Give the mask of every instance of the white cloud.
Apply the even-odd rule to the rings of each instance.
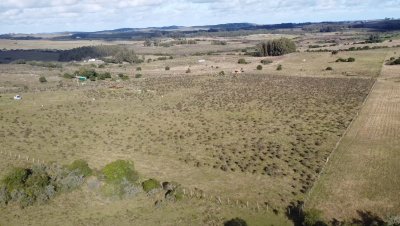
[[[0,0],[0,33],[11,32],[29,32],[73,30],[95,30],[110,29],[122,27],[136,27],[153,26],[214,24],[230,22],[252,22],[264,24],[271,23],[329,20],[366,19],[377,16],[381,18],[388,17],[395,17],[400,14],[400,0],[274,0],[171,0],[167,1],[161,0]]]

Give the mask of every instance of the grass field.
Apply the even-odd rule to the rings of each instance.
[[[398,154],[399,146],[399,117],[400,110],[399,106],[400,88],[398,72],[399,66],[384,66],[382,73],[378,80],[374,89],[359,116],[343,140],[327,167],[326,172],[316,186],[311,196],[310,205],[324,211],[326,218],[330,219],[334,217],[341,219],[358,216],[357,211],[369,211],[384,217],[398,214],[400,207],[398,200],[400,187],[400,181],[397,175],[400,169],[399,164],[400,159]]]
[[[213,46],[207,38],[194,45],[180,45],[169,47],[144,47],[142,42],[129,43],[146,59],[141,65],[108,64],[101,68],[87,63],[63,63],[61,68],[50,68],[28,65],[0,64],[0,143],[3,151],[46,161],[67,164],[77,159],[86,159],[96,170],[116,159],[132,160],[137,170],[144,178],[155,178],[161,181],[176,181],[186,188],[203,192],[209,196],[241,201],[242,207],[224,205],[199,199],[185,199],[181,202],[167,204],[159,209],[154,206],[154,201],[143,196],[130,200],[108,200],[85,186],[80,190],[60,195],[46,205],[37,205],[23,209],[13,206],[1,208],[0,225],[47,225],[57,223],[68,225],[129,225],[133,223],[140,225],[221,225],[224,221],[237,216],[244,218],[251,225],[293,225],[283,214],[290,203],[303,199],[314,183],[335,145],[356,115],[380,72],[385,58],[392,49],[381,49],[352,52],[341,52],[334,56],[330,52],[320,53],[298,52],[279,57],[267,57],[261,58],[243,55],[240,49],[252,46],[262,39],[275,35],[254,35],[229,39],[226,46]],[[380,77],[373,93],[330,162],[313,193],[309,205],[323,209],[327,218],[354,216],[347,210],[373,206],[384,207],[362,200],[345,210],[340,204],[353,199],[343,196],[339,197],[342,202],[332,202],[337,198],[333,194],[353,194],[344,190],[348,180],[353,179],[354,197],[365,193],[374,201],[375,187],[359,192],[357,177],[368,171],[362,167],[380,161],[388,161],[384,167],[379,164],[380,172],[361,179],[369,182],[384,175],[395,175],[395,150],[399,145],[396,141],[396,108],[388,103],[396,103],[398,77],[388,77],[398,72],[392,67],[384,67],[385,76]],[[82,83],[60,77],[65,71],[70,73],[82,67],[89,67],[101,72],[110,72],[115,79]],[[37,43],[22,41],[30,47],[70,48],[88,43],[84,42]],[[0,177],[12,166],[27,164],[7,157],[0,159]],[[397,181],[379,184],[381,190],[391,185],[387,197],[395,200]],[[370,149],[367,162],[359,160],[359,150]],[[262,59],[272,59],[272,64],[263,65],[262,70],[255,70]],[[394,151],[389,155],[377,154],[376,150],[385,147]],[[357,59],[352,63],[336,63],[338,57]],[[159,54],[172,55],[174,59],[146,61],[158,58]],[[126,81],[116,79],[119,72],[128,75],[130,79]],[[11,98],[20,93],[24,99],[16,102]],[[392,206],[386,206],[387,210],[399,210],[394,201]],[[39,83],[39,76],[46,76],[48,83]],[[233,71],[243,68],[244,73],[234,75]],[[352,156],[346,149],[349,145],[355,151]],[[248,64],[238,64],[239,58],[244,58]],[[376,104],[383,108],[378,112],[373,110]],[[370,129],[382,124],[382,131]],[[373,112],[374,120],[368,119],[368,112]],[[261,206],[261,211],[255,211],[256,204]],[[283,69],[278,72],[277,65],[282,65]],[[134,78],[140,72],[143,78]],[[211,50],[219,53],[206,54]],[[325,70],[329,65],[334,70]],[[250,207],[243,208],[247,201]],[[42,214],[50,217],[37,217]],[[393,115],[385,118],[386,113]]]

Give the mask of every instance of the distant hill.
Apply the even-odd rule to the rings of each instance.
[[[73,40],[86,39],[93,40],[97,39],[112,40],[129,40],[165,37],[184,37],[201,33],[203,34],[219,32],[240,31],[290,29],[298,29],[311,32],[332,32],[350,29],[359,29],[357,28],[369,29],[379,31],[385,31],[400,30],[400,19],[385,19],[381,20],[359,21],[322,22],[312,23],[311,22],[301,23],[292,23],[270,24],[262,25],[250,23],[230,23],[213,25],[195,26],[188,26],[190,27],[172,25],[174,26],[140,28],[121,28],[117,29],[92,32],[77,32],[59,33],[63,35],[50,38],[54,40]],[[29,35],[18,35],[6,34],[4,35],[0,35],[0,39],[41,39],[37,35],[33,36]]]

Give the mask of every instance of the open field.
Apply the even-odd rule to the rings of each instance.
[[[90,190],[87,185],[78,190],[60,195],[45,205],[36,205],[21,210],[18,206],[0,207],[0,225],[49,225],[57,223],[64,225],[220,225],[226,220],[239,216],[252,225],[293,225],[285,216],[287,205],[303,200],[314,184],[336,144],[361,109],[361,113],[331,159],[307,206],[313,206],[323,210],[326,219],[354,217],[355,210],[370,210],[380,214],[394,213],[400,209],[397,201],[398,181],[394,179],[398,170],[396,151],[399,146],[397,129],[398,67],[384,67],[383,76],[379,77],[385,57],[399,55],[394,48],[341,52],[335,55],[330,52],[297,52],[277,57],[255,57],[244,54],[243,48],[254,47],[258,42],[278,35],[264,34],[220,39],[227,41],[227,45],[212,45],[211,39],[202,36],[195,45],[175,45],[171,47],[145,47],[142,42],[120,41],[134,49],[145,62],[138,64],[114,64],[78,62],[64,63],[54,68],[24,64],[0,64],[0,143],[2,151],[45,161],[67,164],[77,159],[86,159],[95,170],[114,160],[121,159],[132,160],[142,177],[177,182],[187,189],[198,190],[210,196],[250,203],[250,209],[189,198],[157,208],[145,195],[129,200],[110,200]],[[16,47],[37,49],[52,48],[65,49],[87,45],[90,41],[73,42],[61,41],[18,41]],[[112,79],[81,82],[61,77],[66,72],[71,73],[83,67],[111,73]],[[0,159],[0,177],[13,165],[27,165],[7,157]],[[307,40],[319,40],[315,36],[281,35],[295,39],[305,48]],[[365,107],[360,109],[377,77],[378,82]],[[339,58],[346,58],[354,57],[356,62],[335,62]],[[349,38],[362,39],[359,34],[349,33]],[[16,101],[11,98],[20,93],[24,99]],[[39,83],[39,76],[45,76],[48,83]],[[118,78],[121,73],[130,77],[125,81]],[[263,59],[272,60],[269,64],[261,64]],[[237,64],[242,57],[247,64]],[[167,55],[166,59],[160,60],[160,55]],[[262,210],[254,211],[257,204]],[[278,65],[282,65],[283,70],[277,70]],[[43,219],[37,215],[49,215]],[[260,63],[262,70],[255,69]],[[243,73],[233,73],[242,69]],[[377,195],[384,190],[385,194]]]
[[[334,217],[341,219],[358,216],[357,211],[370,211],[381,216],[397,215],[400,208],[398,199],[400,186],[398,174],[400,167],[398,163],[400,161],[399,150],[400,133],[399,128],[400,101],[399,66],[384,66],[382,73],[378,80],[374,89],[359,116],[343,140],[327,167],[326,172],[316,186],[311,198],[309,205],[324,211],[326,218],[330,219]]]

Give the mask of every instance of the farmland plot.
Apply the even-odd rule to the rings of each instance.
[[[93,166],[102,166],[113,159],[121,158],[134,160],[138,169],[146,175],[175,180],[189,187],[196,187],[210,193],[223,193],[228,196],[267,203],[278,208],[303,197],[310,188],[333,147],[356,113],[373,83],[373,79],[349,78],[330,78],[248,75],[235,78],[202,76],[152,78],[129,82],[121,90],[104,86],[66,91],[51,91],[25,94],[23,101],[17,103],[5,97],[1,97],[1,121],[0,144],[9,151],[21,154],[28,154],[44,160],[69,162],[78,158],[87,159]]]

